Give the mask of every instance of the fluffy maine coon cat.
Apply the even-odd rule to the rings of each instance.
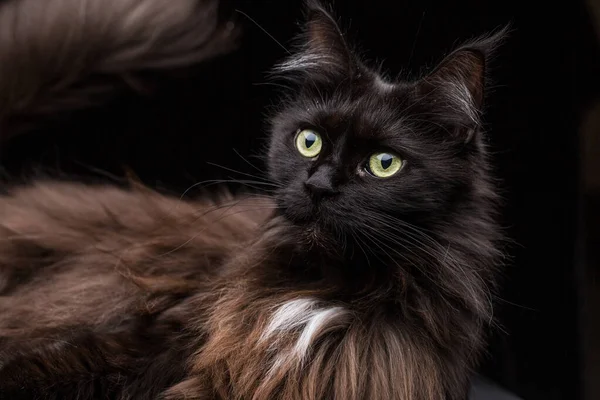
[[[361,62],[349,47],[331,15],[321,5],[311,2],[302,46],[297,53],[276,68],[294,87],[273,118],[267,163],[273,195],[223,198],[221,203],[181,201],[132,184],[130,189],[44,181],[14,188],[0,199],[0,399],[227,399],[252,400],[337,399],[464,400],[492,315],[491,300],[500,236],[493,220],[495,196],[488,170],[486,149],[480,126],[488,57],[500,35],[469,42],[448,55],[431,73],[419,80],[390,82]],[[142,10],[160,2],[138,0]],[[15,6],[30,0],[2,3]]]

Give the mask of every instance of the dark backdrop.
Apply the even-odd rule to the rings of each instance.
[[[395,75],[402,70],[410,76],[433,64],[455,43],[512,22],[514,30],[508,42],[502,47],[494,64],[493,76],[495,83],[489,97],[486,119],[505,201],[504,225],[513,240],[497,315],[504,328],[494,335],[482,372],[528,400],[580,399],[582,377],[578,309],[576,237],[579,195],[579,118],[590,98],[598,92],[598,53],[587,14],[579,0],[560,0],[528,3],[522,1],[338,0],[337,8],[351,37],[358,37],[362,48],[373,61],[384,60],[384,66]],[[243,171],[254,172],[232,149],[246,156],[258,154],[264,142],[265,115],[279,88],[268,83],[264,72],[286,52],[246,17],[236,12],[235,17],[245,30],[240,49],[232,55],[159,82],[150,98],[126,95],[111,106],[72,116],[42,131],[13,139],[0,148],[3,177],[13,181],[36,174],[104,180],[123,175],[123,167],[128,167],[151,186],[177,193],[203,179],[236,175],[207,164],[206,160]],[[245,1],[224,1],[224,16],[236,8],[241,9],[286,47],[297,30],[301,14],[299,0]]]

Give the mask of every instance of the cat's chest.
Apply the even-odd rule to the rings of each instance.
[[[343,306],[325,303],[309,297],[286,301],[282,303],[270,313],[267,318],[269,322],[264,328],[258,341],[268,344],[271,357],[270,373],[275,373],[280,369],[292,369],[302,366],[318,348],[320,341],[336,332],[340,333],[349,328],[352,323],[353,317],[351,310]]]
[[[388,320],[358,312],[347,305],[327,302],[308,296],[267,303],[254,309],[255,315],[249,316],[253,307],[244,307],[237,316],[232,314],[213,315],[212,331],[205,346],[198,354],[194,370],[211,381],[212,391],[229,394],[223,398],[278,399],[310,399],[333,398],[355,399],[374,398],[411,398],[408,392],[416,390],[434,390],[430,387],[415,388],[413,384],[417,375],[426,374],[432,377],[432,383],[440,376],[429,351]],[[377,369],[365,375],[365,368]],[[372,397],[376,394],[384,393],[384,397]],[[438,399],[436,395],[422,398]]]

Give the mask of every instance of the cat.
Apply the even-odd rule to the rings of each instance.
[[[274,69],[292,87],[273,116],[266,160],[271,195],[223,195],[219,201],[183,201],[132,183],[129,188],[46,181],[13,188],[0,198],[0,393],[4,398],[93,399],[343,399],[464,400],[493,318],[492,295],[501,258],[502,233],[494,219],[498,203],[481,123],[490,56],[505,35],[504,30],[464,44],[446,56],[430,73],[415,81],[391,81],[366,65],[349,46],[331,11],[316,1],[307,1],[305,29],[298,50]]]

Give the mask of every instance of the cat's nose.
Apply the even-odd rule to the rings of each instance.
[[[305,188],[311,193],[311,195],[317,199],[319,199],[323,197],[332,196],[338,193],[332,182],[332,171],[328,168],[320,167],[304,184]]]
[[[323,185],[318,183],[312,182],[309,180],[305,182],[305,186],[310,193],[315,197],[320,198],[326,196],[334,195],[336,192],[331,185]]]

